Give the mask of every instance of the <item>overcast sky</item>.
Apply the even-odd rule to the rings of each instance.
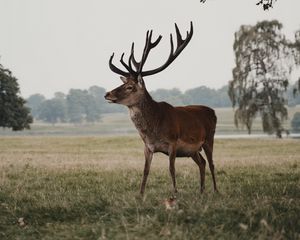
[[[0,63],[5,67],[10,69],[19,80],[22,95],[26,97],[35,93],[41,93],[48,97],[52,97],[54,92],[61,91],[67,93],[70,88],[77,88],[86,89],[93,85],[101,86],[109,90],[118,86],[121,82],[117,74],[111,72],[108,66],[109,57],[115,52],[115,63],[118,64],[120,55],[124,52],[129,53],[132,40],[136,43],[136,55],[142,51],[146,30],[153,29],[155,37],[161,34],[163,38],[158,47],[151,52],[145,68],[153,68],[161,65],[166,59],[169,53],[169,34],[175,31],[173,22],[177,22],[184,36],[191,20],[194,24],[194,35],[190,43],[177,59],[164,71],[156,75],[144,78],[149,90],[160,88],[172,88],[176,87],[184,90],[203,85],[216,88],[226,85],[232,76],[231,72],[234,65],[233,44],[235,31],[243,24],[254,24],[258,21],[276,19],[284,24],[284,33],[293,40],[295,30],[300,29],[300,0],[278,0],[275,4],[273,9],[266,11],[254,4],[259,0],[207,0],[206,4],[201,4],[199,0],[114,0],[107,1],[93,0],[0,0]]]

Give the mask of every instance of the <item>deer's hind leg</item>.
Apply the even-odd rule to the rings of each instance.
[[[200,153],[201,152],[196,152],[192,157],[192,158],[197,165],[198,165],[200,174],[200,191],[202,194],[205,188],[205,170],[206,162],[205,160]]]
[[[214,170],[213,155],[213,145],[214,141],[213,136],[203,145],[203,148],[207,158],[210,170],[212,176],[214,191],[217,192],[218,192],[217,185],[216,187],[216,182]]]
[[[172,146],[170,146],[169,151],[169,169],[172,180],[174,194],[177,193],[176,181],[175,168],[176,151],[176,145]]]

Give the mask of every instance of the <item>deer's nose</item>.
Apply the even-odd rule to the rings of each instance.
[[[112,92],[107,92],[104,97],[106,100],[108,98],[111,93]]]

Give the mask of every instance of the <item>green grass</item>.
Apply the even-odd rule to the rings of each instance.
[[[138,193],[143,167],[143,146],[138,137],[3,137],[0,140],[0,239],[300,239],[300,140],[284,139],[216,140],[215,149],[215,163],[220,194],[213,193],[211,177],[207,167],[206,188],[204,195],[199,193],[199,172],[191,159],[178,158],[176,162],[178,190],[176,207],[172,210],[167,210],[163,201],[172,195],[171,181],[168,171],[168,160],[164,155],[156,154],[153,160],[145,197],[141,198]]]

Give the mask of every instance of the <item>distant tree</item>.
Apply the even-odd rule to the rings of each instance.
[[[86,102],[84,106],[86,117],[86,121],[90,123],[93,123],[99,121],[101,117],[101,105],[97,102],[96,98],[89,94],[90,95],[86,96]]]
[[[26,105],[31,109],[31,113],[34,118],[38,118],[38,116],[41,105],[46,99],[43,95],[39,94],[34,94],[28,97],[30,98],[27,99],[27,103]]]
[[[85,116],[85,99],[87,94],[84,90],[76,89],[71,89],[68,94],[66,98],[66,100],[68,112],[69,121],[72,123],[80,123],[84,120]]]
[[[66,99],[68,111],[69,121],[73,123],[80,123],[84,121],[89,122],[95,122],[100,120],[101,116],[101,105],[98,101],[100,100],[100,93],[102,93],[101,89],[96,87],[92,87],[89,91],[85,90],[75,89],[71,89],[68,94]],[[103,102],[102,98],[100,102]],[[101,97],[103,98],[104,93]]]
[[[197,105],[201,104],[202,105],[206,105],[212,107],[217,107],[219,103],[219,96],[217,95],[217,91],[214,89],[209,88],[205,86],[202,86],[188,90],[184,93],[184,102],[187,106],[188,104],[193,105]]]
[[[95,105],[94,110],[99,112],[95,114],[98,116],[96,117],[97,121],[101,119],[101,114],[104,113],[127,112],[126,111],[128,110],[120,105],[107,103],[107,102],[104,98],[106,91],[104,88],[97,86],[91,86],[88,90],[88,94],[92,96],[94,99],[96,107]]]
[[[206,105],[213,107],[230,107],[231,105],[230,100],[228,96],[228,86],[224,86],[217,90],[205,86],[201,86],[196,88],[190,89],[183,93],[179,90],[175,88],[173,89],[158,89],[154,91],[150,92],[151,96],[157,101],[165,101],[173,105],[179,106],[182,105],[197,105],[201,104]]]
[[[300,112],[296,112],[293,117],[292,121],[291,122],[292,131],[296,132],[300,132]]]
[[[259,112],[262,119],[263,127],[264,132],[271,134],[276,133],[277,137],[281,137],[284,130],[283,126],[283,122],[287,117],[287,108],[284,106],[287,104],[286,93],[289,82],[290,74],[293,68],[292,51],[284,36],[281,32],[282,24],[275,20],[273,21],[265,21],[257,23],[255,26],[241,26],[240,30],[235,33],[234,49],[236,66],[233,70],[233,80],[229,85],[229,94],[233,107],[238,107],[235,113],[235,122],[237,126],[241,124],[247,127],[249,134],[251,133],[252,123]]]
[[[104,96],[106,92],[104,88],[97,86],[92,86],[88,89],[88,93],[92,96],[94,97],[97,102],[104,103],[105,101]]]
[[[92,117],[88,117],[88,121],[93,122],[100,120],[101,116],[101,113],[104,112],[105,108],[106,100],[105,102],[104,96],[106,92],[104,88],[96,86],[93,86],[88,89],[88,92],[91,98],[90,100],[91,102],[91,106],[89,106],[91,112],[93,116]]]
[[[214,106],[212,107],[230,107],[231,105],[230,99],[228,95],[228,85],[226,85],[220,88],[221,89],[216,90],[216,95],[213,97],[216,98],[216,101]]]
[[[66,116],[66,109],[63,103],[63,102],[56,98],[52,98],[54,99],[46,100],[41,104],[39,112],[39,119],[49,123],[54,124],[58,122],[62,122],[65,120]]]
[[[60,122],[67,122],[68,120],[67,102],[66,101],[66,94],[65,94],[61,92],[56,92],[55,94],[54,92],[54,96],[53,100],[56,102],[57,110],[57,115]]]
[[[54,96],[55,99],[64,100],[66,99],[66,94],[62,92],[56,92],[55,91]]]
[[[199,87],[187,90],[184,94],[184,102],[186,105],[191,104],[189,105],[198,104],[202,104],[212,106],[212,102],[211,101],[214,94],[214,91],[211,89],[205,86],[201,86]]]
[[[30,114],[30,109],[25,106],[26,101],[19,95],[20,93],[19,84],[18,86],[17,80],[12,74],[10,70],[6,69],[0,64],[0,122],[0,126],[4,128],[12,128],[13,131],[22,130],[26,128],[29,129],[30,125],[33,121],[32,117]]]
[[[157,101],[165,101],[173,105],[180,106],[178,105],[183,105],[183,96],[182,92],[178,89],[176,88],[172,88],[174,89],[158,89],[154,91],[150,92],[151,96]]]

